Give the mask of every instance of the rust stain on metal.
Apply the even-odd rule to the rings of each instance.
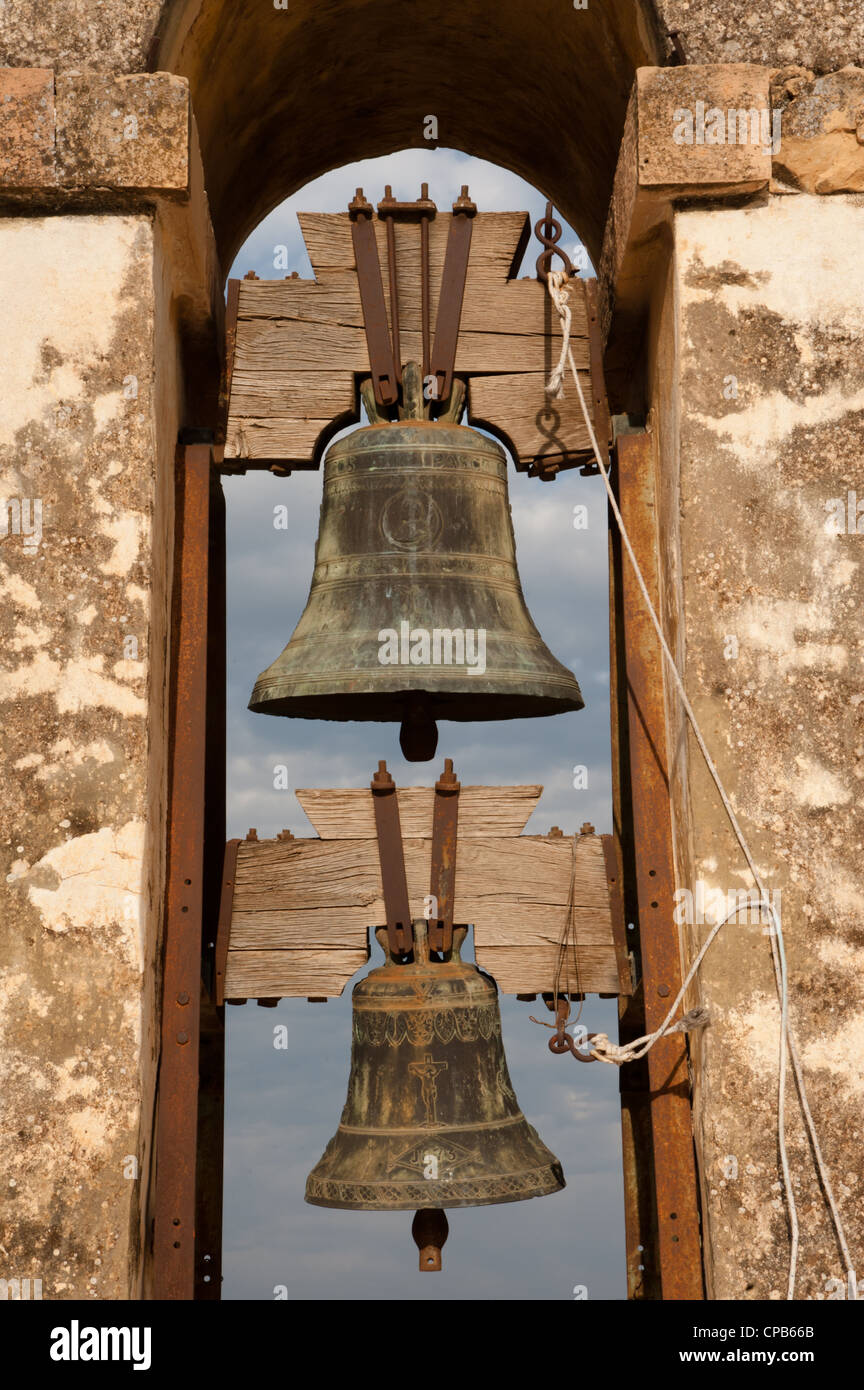
[[[437,907],[429,922],[429,945],[434,950],[447,952],[452,948],[458,825],[458,804],[460,785],[453,771],[452,759],[446,758],[444,773],[435,784],[431,858],[430,893],[436,900]]]
[[[657,640],[629,563],[625,560],[620,572],[625,672],[627,712],[632,848],[635,859],[635,888],[638,910],[645,1030],[656,1030],[667,1013],[667,999],[677,993],[681,983],[679,944],[673,920],[674,874],[667,760],[663,668]],[[647,1055],[658,1252],[663,1299],[702,1299],[703,1289],[698,1197],[692,1135],[686,1043],[681,1033],[660,1040]],[[623,435],[618,442],[619,504],[653,602],[659,603],[653,445],[648,434]]]
[[[453,215],[450,224],[439,296],[435,338],[431,356],[430,372],[436,379],[437,400],[446,402],[451,391],[472,235],[472,220],[478,209],[469,197],[467,185],[462,187],[460,197],[453,203]]]
[[[194,1291],[198,1084],[204,846],[204,808],[206,744],[209,525],[211,446],[198,444],[182,447],[179,454],[177,583],[175,589],[174,632],[175,677],[173,703],[167,893],[163,973],[162,1020],[157,1109],[153,1252],[155,1298],[169,1300],[192,1300]]]
[[[565,251],[558,245],[563,231],[562,225],[554,216],[554,210],[552,201],[547,201],[544,215],[535,223],[534,232],[544,248],[537,257],[535,267],[538,278],[545,282],[552,267],[552,259],[555,254],[560,257],[567,275],[571,277],[575,274],[573,265]]]
[[[224,1060],[225,1044],[224,1011],[215,1006],[202,982],[201,1001],[198,1126],[198,1154],[196,1174],[196,1208],[194,1297],[196,1301],[217,1301],[221,1300],[224,1130]]]
[[[365,199],[362,189],[357,189],[355,199],[349,204],[354,252],[375,397],[378,404],[385,407],[395,404],[398,399],[399,366],[394,357],[387,316],[381,271],[373,222],[373,206]]]
[[[386,762],[381,760],[371,783],[387,924],[388,943],[391,954],[396,956],[408,954],[411,950],[413,937],[396,786],[386,767]]]

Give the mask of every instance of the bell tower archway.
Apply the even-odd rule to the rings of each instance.
[[[552,198],[585,242],[597,263],[629,93],[638,66],[664,63],[666,50],[652,5],[622,0],[576,9],[568,0],[506,1],[494,6],[475,0],[454,7],[443,0],[411,7],[398,0],[307,0],[239,6],[228,0],[166,0],[150,54],[150,67],[187,76],[200,140],[210,209],[224,270],[250,231],[280,201],[319,174],[358,159],[439,143],[511,168]]]

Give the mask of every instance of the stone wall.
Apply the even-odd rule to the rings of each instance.
[[[4,876],[0,916],[3,1002],[0,1062],[7,1125],[3,1125],[4,1275],[43,1279],[43,1297],[123,1298],[137,1288],[154,1082],[156,950],[163,881],[168,547],[171,530],[163,482],[171,473],[178,416],[163,403],[172,373],[157,385],[154,363],[164,309],[154,275],[154,230],[151,216],[94,216],[11,219],[0,223],[0,281],[5,320],[0,355],[4,407],[0,424],[0,497],[24,504],[25,526],[0,538],[2,673]]]
[[[681,399],[680,488],[683,610],[688,692],[770,892],[779,889],[790,982],[790,1010],[819,1138],[853,1251],[862,1247],[861,1117],[864,1112],[864,999],[860,878],[864,705],[862,533],[847,530],[849,491],[864,493],[864,287],[858,269],[864,260],[864,197],[775,196],[755,207],[678,211],[675,240]],[[712,1295],[725,1299],[785,1297],[789,1238],[776,1158],[779,1011],[766,927],[744,916],[721,931],[701,971],[701,995],[713,1017],[697,1051],[699,1083],[695,1120],[704,1186]],[[845,1273],[815,1175],[790,1074],[787,1103],[789,1145],[801,1228],[800,1297],[827,1297]],[[696,748],[690,747],[690,873],[707,895],[749,888],[752,882]],[[691,949],[706,933],[697,923],[688,933]]]

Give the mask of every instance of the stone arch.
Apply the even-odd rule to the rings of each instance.
[[[608,0],[578,10],[566,0],[464,0],[457,6],[438,0],[408,5],[401,0],[294,0],[283,10],[270,0],[239,8],[232,0],[166,0],[150,51],[149,66],[188,77],[201,144],[207,189],[222,266],[227,267],[247,235],[276,204],[317,175],[343,164],[413,146],[429,148],[422,130],[425,115],[438,118],[438,143],[502,164],[542,188],[577,229],[597,261],[627,103],[637,66],[664,63],[660,31],[651,0]]]

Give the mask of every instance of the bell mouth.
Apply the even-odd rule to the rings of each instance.
[[[550,1155],[551,1163],[528,1171],[503,1177],[496,1175],[485,1178],[455,1179],[446,1183],[427,1181],[411,1183],[351,1183],[318,1177],[314,1170],[307,1181],[305,1201],[312,1205],[350,1210],[383,1210],[406,1211],[427,1208],[455,1208],[505,1204],[553,1194],[566,1186],[561,1164]]]
[[[400,723],[410,719],[413,700],[421,701],[429,719],[458,722],[497,721],[550,715],[580,710],[585,706],[576,680],[560,696],[526,693],[522,682],[519,689],[511,693],[498,689],[486,691],[475,687],[475,691],[437,689],[430,684],[423,688],[412,686],[404,690],[332,692],[332,683],[329,693],[296,693],[298,681],[291,681],[291,693],[280,693],[278,685],[256,685],[249,707],[253,712],[298,718],[350,722]]]

